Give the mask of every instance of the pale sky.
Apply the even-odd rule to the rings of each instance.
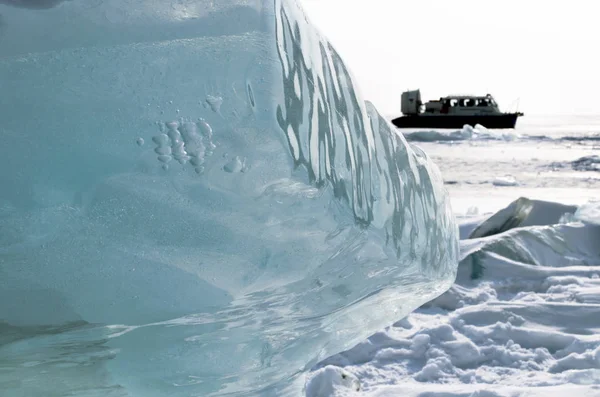
[[[493,94],[503,110],[509,110],[520,97],[519,110],[529,114],[600,114],[600,0],[412,0],[300,0],[310,18],[335,46],[358,80],[363,97],[372,101],[384,115],[398,115],[402,90],[420,88],[423,100],[436,99],[447,94]]]

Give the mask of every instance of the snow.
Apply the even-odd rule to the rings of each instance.
[[[336,366],[329,365],[319,369],[313,373],[306,386],[306,394],[312,396],[324,396],[343,393],[346,394],[360,391],[361,389],[360,382],[356,376]]]
[[[600,227],[590,222],[584,223],[572,217],[570,221],[565,221],[561,214],[586,213],[596,219],[595,203],[579,207],[522,198],[487,218],[479,216],[461,216],[461,261],[456,282],[448,291],[390,327],[375,334],[354,348],[326,360],[321,365],[334,366],[355,376],[361,384],[361,392],[352,392],[340,386],[328,394],[312,394],[307,391],[307,396],[366,396],[463,397],[491,396],[495,397],[600,396],[600,245]]]

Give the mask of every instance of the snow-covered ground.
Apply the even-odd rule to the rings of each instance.
[[[477,133],[457,143],[442,139],[436,142],[419,143],[434,158],[443,171],[460,226],[461,236],[461,261],[456,282],[448,292],[350,350],[325,360],[313,370],[306,383],[307,397],[343,396],[476,397],[515,397],[600,396],[600,205],[588,202],[600,197],[600,174],[594,170],[596,147],[593,125],[578,135],[553,126],[518,128],[508,141],[502,133],[482,142]],[[547,201],[523,199],[515,201],[520,196]]]

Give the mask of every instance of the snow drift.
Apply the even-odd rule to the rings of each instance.
[[[568,395],[600,396],[600,235],[598,203],[591,203],[577,207],[551,202],[521,198],[486,219],[466,219],[461,226],[461,236],[472,236],[461,241],[461,258],[456,283],[445,293],[392,326],[375,334],[353,348],[320,363],[310,376],[308,384],[316,390],[325,390],[325,394],[307,393],[308,397],[344,396],[386,397],[390,396],[499,397],[529,396],[538,397],[560,397]]]

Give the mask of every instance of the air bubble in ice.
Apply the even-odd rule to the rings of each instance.
[[[244,161],[241,160],[239,156],[235,156],[231,161],[226,164],[223,168],[226,172],[231,173],[236,173],[241,171],[244,167]]]
[[[172,150],[171,149],[169,146],[160,146],[154,149],[155,152],[160,155],[171,155]]]
[[[211,126],[203,119],[200,119],[197,124],[200,131],[205,138],[210,139],[212,138],[213,131]]]
[[[169,141],[169,137],[166,134],[162,133],[153,137],[152,138],[153,142],[157,144],[159,146],[164,146],[168,145]]]
[[[169,155],[160,155],[159,157],[158,155],[158,160],[163,163],[167,163],[171,161],[172,159],[173,158]]]
[[[206,103],[209,105],[213,112],[214,112],[218,113],[223,102],[223,98],[209,95],[207,95],[206,99]]]

